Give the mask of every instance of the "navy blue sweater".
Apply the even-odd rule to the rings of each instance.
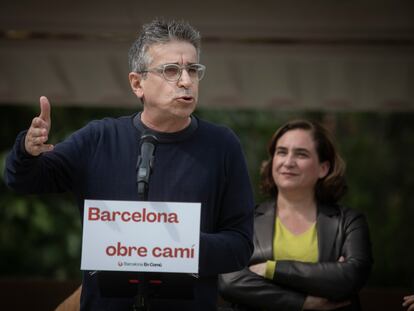
[[[201,202],[201,227],[199,265],[199,277],[194,290],[195,299],[190,306],[177,306],[177,310],[215,310],[217,298],[217,274],[240,270],[247,264],[252,252],[253,200],[250,183],[244,158],[239,141],[231,130],[193,117],[189,127],[178,133],[155,133],[161,142],[156,147],[154,168],[150,180],[148,196],[149,201]],[[30,156],[24,152],[23,142],[26,132],[20,133],[13,149],[7,157],[5,172],[5,179],[9,187],[21,193],[45,193],[70,191],[74,193],[82,216],[84,199],[112,200],[137,200],[136,165],[139,152],[139,139],[143,131],[148,129],[141,123],[138,114],[116,119],[109,118],[91,122],[61,143],[56,145],[54,150],[35,157]],[[81,302],[81,310],[131,310],[132,299],[113,299],[100,297],[96,275],[91,275],[85,271],[83,275],[83,286]],[[160,306],[160,310],[173,309],[169,306]]]

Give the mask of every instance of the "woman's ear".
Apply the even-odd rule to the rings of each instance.
[[[327,176],[328,173],[330,168],[330,165],[328,161],[325,161],[320,164],[319,173],[319,178],[321,179]]]
[[[130,72],[128,78],[129,76],[129,80],[131,88],[134,93],[137,97],[141,99],[142,98],[144,94],[143,90],[142,85],[143,80],[142,75],[136,72]]]

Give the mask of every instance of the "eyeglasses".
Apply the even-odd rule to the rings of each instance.
[[[155,72],[162,73],[163,77],[168,81],[175,82],[180,79],[182,75],[182,71],[185,69],[190,77],[192,81],[200,81],[204,76],[206,67],[201,64],[190,64],[181,66],[177,64],[164,64],[157,67],[151,68],[140,72],[140,73],[151,72]]]

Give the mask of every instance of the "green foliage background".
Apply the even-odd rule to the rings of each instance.
[[[411,155],[414,150],[414,113],[305,112],[242,110],[214,110],[205,108],[197,110],[197,115],[208,120],[230,126],[240,138],[246,155],[257,202],[264,199],[258,191],[259,171],[260,164],[266,157],[267,142],[277,127],[293,118],[306,118],[322,121],[333,130],[340,150],[347,163],[347,178],[350,190],[343,203],[349,206],[362,211],[367,215],[371,231],[375,260],[374,270],[368,286],[377,287],[411,287],[414,273],[414,250],[413,246],[414,206],[414,162]],[[0,277],[37,277],[63,279],[79,279],[81,235],[80,216],[73,199],[69,194],[37,196],[20,196],[9,190],[1,182],[0,190]],[[56,143],[91,120],[105,117],[132,114],[134,110],[91,108],[53,107],[51,141]],[[0,164],[3,172],[5,158],[18,132],[29,127],[32,117],[38,114],[38,106],[0,106]]]

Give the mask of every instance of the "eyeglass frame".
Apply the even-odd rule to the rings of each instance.
[[[137,73],[141,73],[156,72],[162,74],[163,78],[167,81],[171,82],[175,82],[179,81],[182,75],[183,70],[185,69],[189,75],[192,80],[191,76],[188,70],[191,66],[196,66],[198,67],[197,72],[202,71],[202,73],[201,78],[198,78],[198,72],[197,75],[197,81],[201,81],[205,74],[206,66],[198,63],[193,63],[185,65],[180,65],[173,63],[167,63],[165,64],[159,65],[159,66],[140,71]],[[165,72],[165,68],[168,66],[172,66],[170,65],[174,66],[179,69],[179,74],[176,78],[172,80],[166,77]]]

